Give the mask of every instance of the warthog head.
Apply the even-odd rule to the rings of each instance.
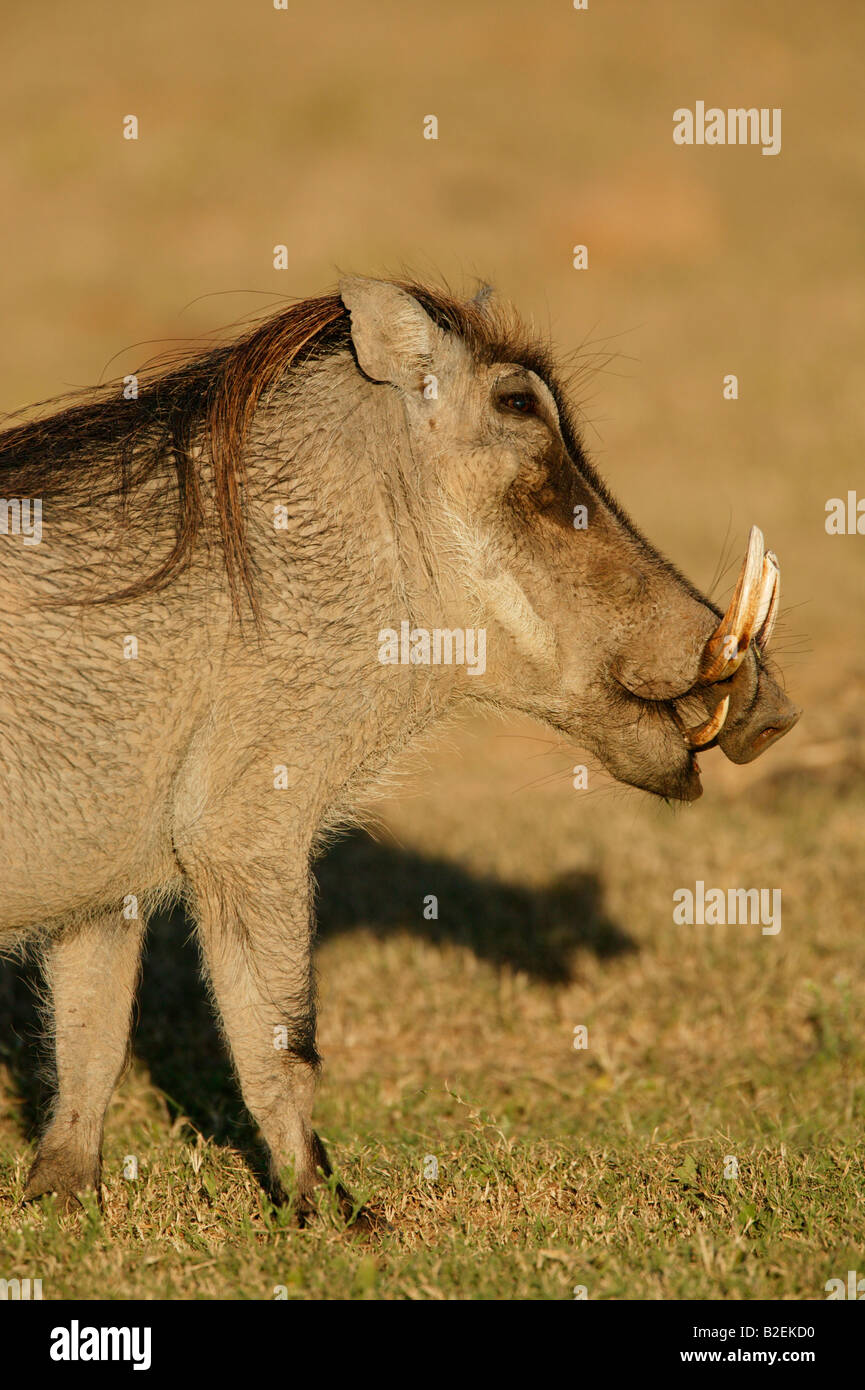
[[[750,761],[791,728],[800,715],[766,667],[766,651],[779,607],[779,565],[754,526],[733,597],[723,614],[642,537],[588,462],[546,357],[515,339],[512,320],[496,323],[496,306],[477,303],[452,332],[433,303],[388,282],[349,277],[340,285],[358,365],[379,391],[398,392],[410,438],[406,483],[435,537],[441,581],[451,592],[450,614],[471,614],[476,625],[488,625],[486,674],[464,682],[467,693],[496,707],[529,713],[590,748],[617,779],[666,797],[690,801],[702,794],[697,751],[718,745],[736,764]]]

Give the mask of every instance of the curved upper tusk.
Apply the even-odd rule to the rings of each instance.
[[[752,525],[746,554],[730,604],[718,627],[708,640],[704,650],[699,679],[704,683],[710,683],[730,677],[742,663],[757,625],[757,619],[764,606],[764,543],[762,533],[758,527]],[[770,595],[766,600],[766,613],[771,601]]]
[[[761,651],[765,651],[772,634],[777,616],[780,598],[780,569],[777,557],[773,551],[768,551],[764,559],[764,576],[768,566],[771,570],[772,585],[764,611],[761,603],[761,613],[758,617],[757,631],[755,640]]]
[[[702,748],[714,740],[720,732],[726,719],[730,703],[730,697],[728,693],[719,704],[711,718],[703,724],[683,731],[683,735],[686,745],[692,748]]]

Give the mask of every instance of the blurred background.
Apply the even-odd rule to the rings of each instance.
[[[579,369],[575,389],[590,453],[641,529],[698,584],[726,603],[753,522],[781,557],[784,605],[774,648],[804,719],[778,747],[748,769],[705,758],[703,801],[677,814],[590,771],[588,792],[574,791],[570,771],[582,756],[535,725],[477,722],[432,745],[400,790],[370,809],[375,831],[339,844],[322,865],[322,1124],[348,1171],[399,1214],[401,1263],[376,1267],[357,1296],[567,1296],[574,1251],[596,1297],[810,1296],[861,1244],[861,1044],[865,807],[865,537],[825,534],[826,500],[864,490],[862,365],[865,346],[865,157],[861,89],[865,10],[853,0],[651,4],[440,0],[435,4],[332,0],[275,11],[270,1],[44,7],[6,0],[0,198],[4,211],[0,411],[131,370],[163,346],[334,287],[339,272],[414,273],[472,293],[476,277],[491,280]],[[158,929],[146,970],[138,1062],[110,1116],[107,1149],[123,1154],[132,1120],[146,1128],[154,1172],[184,1165],[185,1143],[210,1146],[239,1190],[246,1180],[227,1143],[243,1120],[186,952]],[[700,878],[709,885],[781,887],[784,929],[674,927],[671,892]],[[782,148],[674,146],[672,112],[695,104],[783,108]],[[15,1184],[28,1105],[21,1030],[4,1040],[10,1108],[0,1126]],[[184,1246],[159,1288],[231,1295],[270,1271],[221,1264],[184,1284]],[[298,1296],[358,1291],[331,1267],[326,1288],[301,1260]],[[751,1176],[736,1196],[718,1175],[724,1154],[738,1154]],[[89,1285],[67,1250],[60,1267],[71,1297]],[[421,1188],[421,1159],[438,1153],[447,1180]],[[124,1264],[119,1291],[157,1288]],[[575,1025],[589,1025],[589,1052],[573,1051]],[[426,894],[439,896],[438,921],[421,916]],[[739,400],[722,398],[725,374],[738,376]],[[121,138],[126,115],[139,117],[138,141]],[[288,270],[273,270],[274,245],[288,246]],[[574,245],[588,246],[588,270],[572,268]],[[438,1250],[438,1274],[410,1263]],[[427,115],[438,117],[438,140],[422,138]]]

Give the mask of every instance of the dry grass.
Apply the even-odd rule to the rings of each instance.
[[[642,527],[700,583],[709,584],[728,531],[731,560],[755,520],[781,555],[787,607],[777,646],[805,718],[789,739],[749,769],[708,758],[704,801],[677,814],[591,774],[589,794],[573,791],[568,772],[581,756],[535,727],[480,724],[454,733],[402,793],[375,809],[382,832],[338,845],[322,866],[322,1130],[350,1187],[385,1211],[394,1230],[358,1245],[328,1216],[299,1233],[260,1196],[250,1135],[177,921],[157,925],[147,963],[135,1067],[111,1107],[106,1138],[105,1211],[71,1219],[19,1206],[35,1097],[24,1041],[33,1021],[7,969],[0,1054],[7,1105],[0,1119],[0,1276],[41,1275],[47,1297],[269,1297],[279,1285],[292,1297],[566,1297],[581,1283],[593,1298],[822,1297],[826,1279],[865,1265],[862,1195],[865,767],[862,538],[825,536],[824,502],[858,484],[865,257],[856,215],[865,154],[854,125],[863,16],[855,5],[770,5],[731,4],[717,20],[685,1],[574,12],[563,6],[481,5],[473,22],[462,5],[324,4],[283,16],[217,2],[202,10],[157,2],[141,12],[85,3],[47,23],[37,6],[12,6],[16,59],[0,92],[0,114],[16,134],[0,177],[6,224],[1,400],[7,410],[95,377],[124,343],[199,333],[261,304],[252,294],[187,303],[226,288],[298,295],[323,291],[341,268],[490,276],[563,345],[620,352],[610,369],[582,383],[589,446]],[[784,151],[675,149],[671,110],[702,95],[709,103],[783,106]],[[784,929],[674,927],[671,893],[701,878],[710,884],[782,888]],[[133,147],[118,136],[126,112],[141,114],[143,138]],[[292,273],[270,269],[272,245],[289,244]],[[589,273],[569,268],[574,242],[590,244]],[[722,401],[721,376],[739,373],[740,401]],[[422,116],[440,115],[438,143],[420,139]],[[139,1157],[138,1181],[122,1178],[124,1155]],[[589,1050],[573,1050],[575,1025],[589,1027]],[[440,898],[437,923],[421,914],[428,893]],[[111,370],[130,369],[149,349],[125,354]],[[425,1155],[438,1158],[438,1182],[423,1178]],[[738,1157],[739,1178],[724,1178],[725,1156]]]

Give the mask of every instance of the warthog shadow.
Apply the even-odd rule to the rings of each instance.
[[[471,949],[476,956],[495,965],[523,971],[536,980],[550,984],[565,983],[572,977],[573,953],[581,947],[604,959],[635,949],[632,939],[603,911],[601,883],[594,874],[575,872],[539,889],[508,884],[492,876],[471,874],[451,861],[376,843],[365,836],[355,835],[338,843],[319,866],[320,901],[318,909],[319,931],[323,939],[361,926],[379,936],[401,929],[438,943],[458,944]],[[437,919],[424,916],[425,903],[430,896],[437,900]]]
[[[318,912],[319,934],[323,941],[359,928],[381,937],[399,929],[439,944],[459,944],[495,966],[522,971],[541,984],[565,983],[572,977],[574,953],[582,949],[606,959],[637,949],[631,938],[604,913],[600,880],[588,873],[570,873],[547,887],[533,889],[465,871],[450,861],[379,844],[358,833],[334,846],[318,866],[319,895]],[[185,1115],[205,1138],[237,1145],[256,1168],[256,1143],[201,981],[193,925],[180,908],[152,920],[149,933],[139,999],[134,1049],[173,1113]],[[34,1132],[46,1096],[39,1072],[39,1020],[32,987],[38,977],[32,965],[0,964],[0,1061],[5,1063],[20,1097],[23,1123]],[[424,917],[425,899],[437,899],[438,919]]]

